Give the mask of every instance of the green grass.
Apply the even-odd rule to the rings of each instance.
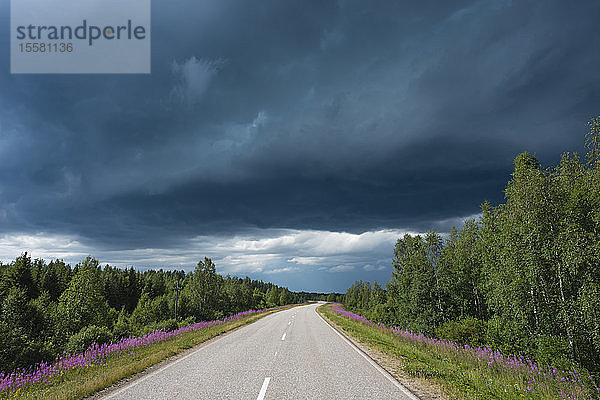
[[[470,400],[481,399],[533,399],[537,400],[576,399],[598,399],[591,383],[561,382],[542,376],[533,377],[542,384],[530,385],[531,374],[510,372],[468,355],[454,348],[442,349],[427,343],[416,342],[395,334],[390,329],[371,325],[342,315],[331,309],[329,304],[316,308],[319,313],[344,332],[361,343],[372,349],[383,353],[392,358],[400,367],[400,374],[418,380],[426,380],[427,384],[435,386],[450,399],[466,399]],[[561,397],[560,391],[567,393],[566,397]],[[525,389],[532,386],[533,391]]]
[[[102,364],[92,365],[88,367],[75,369],[54,378],[47,384],[38,384],[18,390],[8,395],[10,399],[52,399],[63,400],[80,399],[93,394],[118,382],[123,379],[130,377],[166,359],[222,334],[247,324],[252,323],[265,316],[281,310],[293,307],[287,306],[279,309],[247,316],[238,320],[185,333],[163,342],[156,343],[149,346],[137,349],[130,354],[110,357]]]

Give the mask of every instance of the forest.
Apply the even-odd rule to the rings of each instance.
[[[217,275],[215,264],[208,257],[200,261],[193,272],[155,270],[137,271],[132,268],[120,269],[109,266],[101,267],[96,259],[89,257],[73,267],[60,260],[46,262],[40,259],[33,260],[25,253],[10,264],[0,264],[0,372],[7,372],[43,361],[50,361],[64,351],[71,353],[83,351],[93,342],[100,344],[131,336],[138,336],[161,328],[172,329],[205,320],[213,320],[251,309],[261,309],[306,301],[305,298],[320,297],[316,294],[306,293],[301,295],[267,282]]]
[[[514,170],[505,190],[505,202],[496,206],[484,202],[479,218],[467,220],[459,230],[455,228],[448,234],[429,232],[423,235],[406,235],[398,239],[393,252],[393,272],[388,285],[359,281],[348,289],[343,300],[345,307],[370,319],[428,335],[474,346],[489,346],[505,353],[520,354],[536,360],[538,364],[583,366],[597,377],[600,373],[600,117],[591,120],[586,138],[586,153],[583,159],[575,153],[565,153],[556,167],[543,168],[535,155],[524,152],[514,159]]]

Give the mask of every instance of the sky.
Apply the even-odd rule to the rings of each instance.
[[[445,232],[477,214],[484,199],[499,205],[515,156],[524,150],[536,154],[543,165],[554,165],[565,151],[582,152],[587,120],[600,114],[600,34],[598,1],[410,1],[152,0],[151,75],[11,75],[9,53],[10,2],[0,1],[0,261],[9,262],[26,250],[34,258],[61,259],[74,264],[91,255],[106,263],[120,267],[192,269],[204,255],[213,259],[218,272],[273,282],[297,290],[343,292],[357,279],[387,283],[391,274],[394,242],[404,233]]]

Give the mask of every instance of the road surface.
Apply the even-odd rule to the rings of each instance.
[[[104,400],[175,399],[240,399],[259,400],[282,399],[370,399],[383,400],[387,399],[416,400],[402,386],[378,367],[325,322],[315,311],[317,304],[312,304],[274,313],[218,339],[195,351],[104,396]]]

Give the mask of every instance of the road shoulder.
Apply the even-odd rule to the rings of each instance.
[[[343,330],[319,311],[315,310],[322,319],[334,329],[349,341],[357,348],[393,377],[403,386],[407,389],[415,396],[421,400],[446,400],[448,399],[439,388],[423,379],[416,379],[407,375],[403,370],[403,364],[401,359],[396,358],[376,349],[371,348],[360,342],[353,337],[349,335]]]

